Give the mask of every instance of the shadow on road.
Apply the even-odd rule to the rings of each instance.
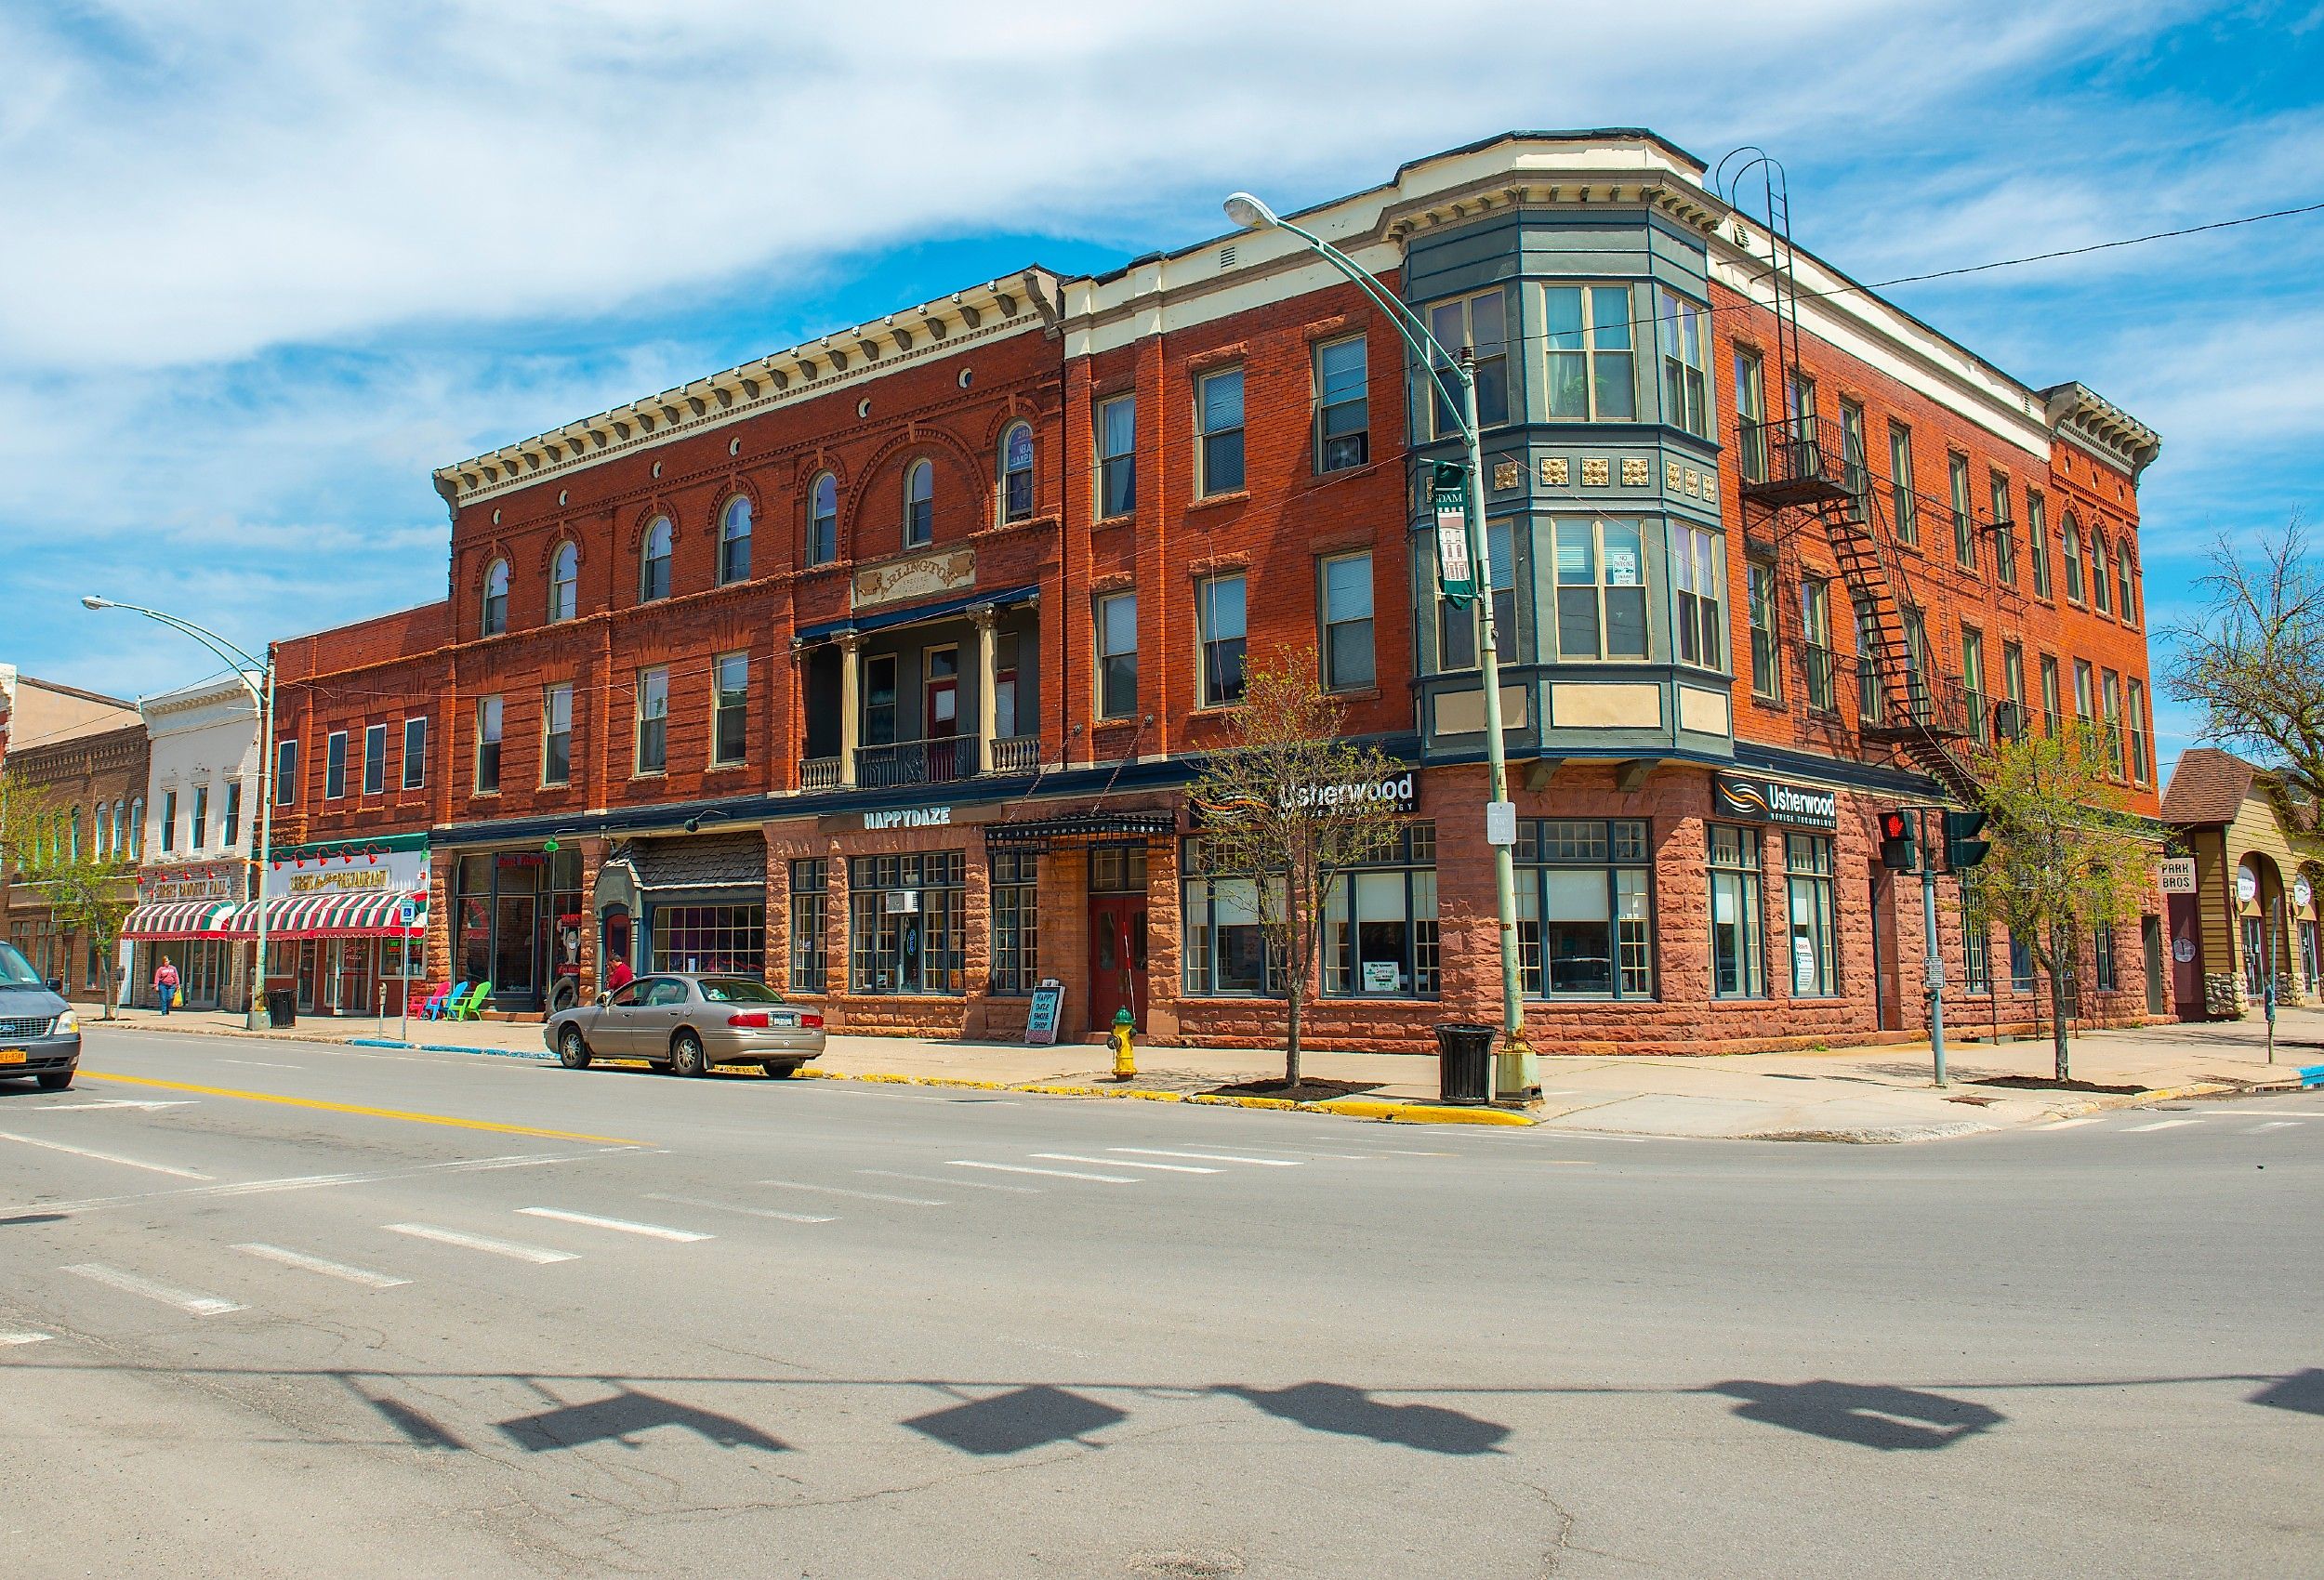
[[[2324,1416],[2324,1370],[2313,1368],[2283,1377],[2248,1397],[2248,1402]]]
[[[1083,1441],[1084,1435],[1127,1420],[1126,1413],[1070,1391],[1045,1385],[1034,1385],[904,1420],[903,1425],[963,1452],[979,1455],[1005,1455],[1056,1442]]]
[[[1493,1454],[1510,1434],[1507,1427],[1448,1408],[1426,1404],[1387,1404],[1377,1402],[1364,1390],[1339,1384],[1309,1382],[1273,1391],[1243,1388],[1226,1388],[1220,1391],[1246,1400],[1266,1413],[1313,1430],[1355,1437],[1450,1455]]]
[[[1734,1412],[1738,1416],[1838,1442],[1886,1451],[1942,1449],[2003,1423],[2007,1417],[1985,1405],[1911,1389],[1820,1380],[1793,1385],[1737,1380],[1717,1384],[1705,1390],[1745,1401]]]
[[[683,1428],[720,1448],[754,1448],[772,1453],[784,1452],[787,1446],[739,1419],[625,1388],[608,1399],[571,1405],[495,1424],[500,1432],[527,1452],[557,1451],[601,1442],[618,1442],[627,1447],[639,1447],[636,1438],[665,1426]]]

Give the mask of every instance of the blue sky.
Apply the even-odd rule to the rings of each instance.
[[[442,595],[447,530],[431,467],[1034,260],[1070,272],[1219,232],[1221,194],[1246,186],[1288,208],[1380,181],[1404,160],[1511,128],[1646,125],[1706,159],[1753,141],[1788,163],[1799,240],[1868,282],[2324,200],[2324,4],[2214,7],[2123,0],[2094,28],[2086,4],[1801,0],[1759,13],[1710,0],[1568,11],[1530,3],[1207,0],[995,8],[864,1],[809,18],[751,0],[452,0],[67,4],[0,0],[0,525],[13,573],[5,659],[33,674],[130,694],[182,683],[209,667],[197,649],[76,605],[84,590],[170,608],[250,644]],[[2144,492],[2146,564],[2156,623],[2177,615],[2214,537],[2265,530],[2324,492],[2324,215],[1895,290],[1896,300],[2034,386],[2079,377],[2164,433]],[[2185,744],[2185,720],[2163,710],[2163,755]]]

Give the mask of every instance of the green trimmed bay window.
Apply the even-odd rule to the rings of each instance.
[[[1535,819],[1520,821],[1516,849],[1518,917],[1524,992],[1535,997],[1651,998],[1654,994],[1651,878],[1652,856],[1648,822],[1642,820]]]
[[[1438,994],[1438,919],[1433,823],[1415,821],[1399,833],[1394,848],[1373,861],[1341,874],[1326,906],[1321,987],[1326,996],[1431,997]]]

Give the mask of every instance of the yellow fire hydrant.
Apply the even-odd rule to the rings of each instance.
[[[1116,1010],[1110,1034],[1114,1058],[1113,1073],[1116,1080],[1126,1081],[1136,1075],[1133,1038],[1133,1019],[1128,1007]]]

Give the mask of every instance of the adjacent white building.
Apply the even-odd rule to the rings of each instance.
[[[234,909],[249,896],[249,863],[259,815],[260,772],[257,710],[250,685],[264,682],[231,673],[139,700],[151,742],[151,763],[138,856],[139,905],[124,933],[136,949],[128,975],[133,1004],[155,1005],[153,976],[162,958],[178,966],[184,1007],[245,1008],[251,944],[224,934]]]

